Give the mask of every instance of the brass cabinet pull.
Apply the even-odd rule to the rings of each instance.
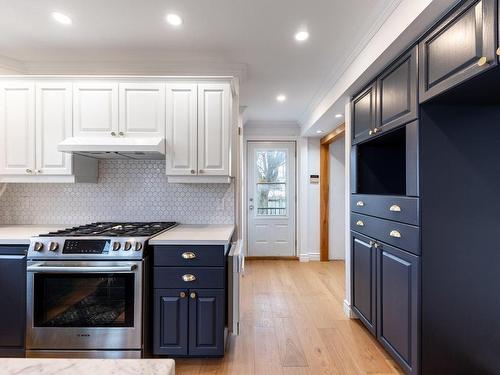
[[[182,254],[182,258],[187,260],[194,259],[196,258],[196,254],[193,252],[185,252]]]
[[[487,58],[483,56],[484,57],[482,57],[478,60],[477,65],[480,67],[488,63],[488,62]]]
[[[364,206],[364,202],[362,201],[358,201],[356,204],[356,206],[361,207],[363,207]]]
[[[184,292],[180,292],[180,298],[185,298],[186,297],[186,293]]]
[[[395,205],[390,206],[389,210],[392,212],[401,212],[401,207],[399,205],[393,204]]]
[[[356,223],[357,226],[364,226],[364,222],[362,220],[358,220]]]
[[[192,282],[196,280],[196,277],[194,275],[190,274],[186,274],[182,276],[183,281],[188,282]]]
[[[197,298],[196,297],[196,293],[192,292],[190,294],[190,298],[193,299]]]
[[[400,232],[396,230],[393,230],[388,234],[392,237],[397,238],[401,238],[401,234]]]
[[[378,126],[377,128],[376,126],[373,130],[373,133],[376,134],[379,130]]]
[[[370,135],[374,134],[373,130],[369,130],[369,135]]]

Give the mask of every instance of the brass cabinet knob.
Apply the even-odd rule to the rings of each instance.
[[[183,281],[188,282],[192,282],[196,280],[196,277],[194,275],[190,274],[186,274],[182,276]]]
[[[496,54],[500,56],[500,46],[498,49],[497,47]]]
[[[360,227],[364,226],[364,222],[362,220],[358,220],[356,223],[357,226],[362,226]]]
[[[185,252],[182,254],[182,258],[187,260],[194,259],[196,258],[196,254],[193,252]]]
[[[395,205],[390,206],[389,210],[392,212],[401,212],[401,207],[399,205],[393,204]]]
[[[378,242],[374,242],[373,245],[373,246],[375,249],[382,248],[382,247]]]
[[[192,292],[190,294],[190,298],[193,299],[197,298],[196,297],[196,293]]]
[[[358,201],[356,204],[357,207],[363,207],[364,206],[364,202],[362,201]]]
[[[369,135],[370,135],[374,134],[373,130],[369,130]]]
[[[179,296],[181,297],[179,298],[185,298],[186,297],[186,293],[184,292],[180,292]]]
[[[401,238],[401,234],[400,232],[396,230],[392,230],[389,234],[391,237],[396,238]]]
[[[488,63],[488,61],[486,57],[484,56],[482,57],[478,60],[477,65],[481,67],[482,66]]]
[[[112,131],[110,134],[112,135],[110,136],[116,136],[116,132]]]

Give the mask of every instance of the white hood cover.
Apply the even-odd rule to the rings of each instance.
[[[160,137],[94,137],[73,137],[66,139],[62,142],[58,144],[58,151],[77,154],[100,159],[165,159],[165,139]]]

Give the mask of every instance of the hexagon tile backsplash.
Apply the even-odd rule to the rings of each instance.
[[[234,183],[228,184],[169,184],[165,175],[165,161],[143,161],[109,160],[99,162],[99,180],[97,184],[9,184],[4,194],[0,199],[0,224],[69,224],[74,225],[100,221],[175,221],[187,224],[234,224]]]

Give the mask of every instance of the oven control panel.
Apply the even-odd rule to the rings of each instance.
[[[142,259],[145,245],[148,238],[135,238],[125,237],[103,238],[74,238],[37,237],[33,237],[30,242],[30,246],[28,250],[28,258],[33,259],[86,259],[90,258],[94,259],[125,258]]]

